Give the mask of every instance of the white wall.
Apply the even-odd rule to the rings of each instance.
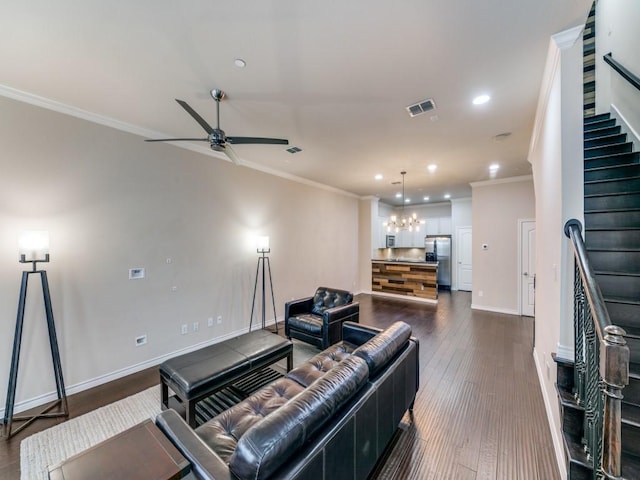
[[[534,177],[536,210],[536,285],[534,358],[549,420],[559,467],[564,478],[566,474],[557,398],[555,389],[556,371],[550,353],[555,352],[562,358],[573,358],[573,329],[572,297],[573,262],[569,243],[563,232],[564,223],[572,217],[583,221],[583,206],[582,91],[580,87],[582,80],[582,26],[553,36],[550,44],[529,155]]]
[[[166,144],[148,144],[140,137],[0,96],[0,319],[0,406],[4,406],[21,272],[24,266],[18,263],[17,238],[23,229],[48,229],[51,237],[51,263],[43,265],[48,270],[65,380],[69,393],[156,363],[167,354],[242,332],[248,328],[257,259],[255,236],[263,234],[271,236],[271,263],[278,316],[282,318],[285,301],[312,294],[319,284],[354,290],[358,281],[359,200],[355,197],[277,177]],[[17,395],[18,407],[30,406],[55,390],[38,283],[30,283]],[[146,279],[133,281],[126,279],[130,267],[145,267]],[[149,344],[135,348],[134,337],[146,333]],[[207,318],[222,315],[223,323],[207,329]],[[180,335],[180,324],[189,324],[190,334]],[[201,324],[198,333],[192,331],[193,321]],[[267,320],[274,318],[269,306]]]
[[[511,314],[518,314],[518,220],[535,218],[535,202],[532,178],[528,176],[491,181],[472,183],[473,272],[472,277],[473,286],[472,301],[472,308]],[[487,250],[482,249],[483,244],[489,245]]]
[[[638,26],[640,19],[640,2],[624,0],[599,0],[596,9],[596,109],[597,113],[611,112],[629,126],[633,131],[636,143],[640,143],[640,92],[636,89],[602,59],[603,55],[612,53],[612,57],[637,76],[640,76],[640,56],[637,49],[640,44],[640,30]],[[635,146],[640,149],[640,144]]]

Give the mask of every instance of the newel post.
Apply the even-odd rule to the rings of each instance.
[[[621,327],[610,325],[604,328],[605,335],[600,349],[600,374],[604,385],[603,390],[604,396],[603,437],[601,468],[605,476],[610,479],[620,478],[621,472],[621,411],[622,391],[629,380],[629,349],[624,338],[625,332]]]

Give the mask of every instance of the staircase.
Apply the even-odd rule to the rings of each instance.
[[[584,118],[584,238],[588,256],[612,323],[623,328],[630,354],[629,383],[623,390],[622,415],[622,476],[626,479],[640,479],[640,153],[632,151],[633,145],[608,113]],[[584,452],[582,439],[584,435],[584,408],[578,404],[574,395],[574,381],[573,362],[557,359],[557,387],[560,404],[569,480],[603,478],[593,471],[591,459]]]

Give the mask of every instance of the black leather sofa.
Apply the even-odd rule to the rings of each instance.
[[[325,287],[319,287],[313,296],[291,301],[285,303],[285,335],[290,339],[295,338],[324,349],[336,343],[342,339],[342,323],[346,321],[359,322],[359,302],[353,302],[353,294],[349,291]]]
[[[389,443],[406,411],[412,407],[418,387],[419,369],[419,345],[407,324],[399,321],[383,331],[346,321],[343,326],[343,340],[320,353],[282,378],[262,388],[243,401],[194,430],[173,410],[163,411],[155,422],[191,463],[194,476],[198,479],[234,480],[243,479],[292,479],[317,480],[366,479]]]

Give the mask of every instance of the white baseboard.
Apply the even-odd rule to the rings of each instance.
[[[567,477],[567,471],[565,462],[564,447],[564,443],[560,433],[561,431],[561,427],[555,424],[552,407],[558,405],[557,398],[548,399],[548,393],[542,386],[544,383],[543,369],[539,363],[536,349],[534,346],[533,356],[539,383],[542,394],[553,443],[556,459],[560,474],[560,477],[566,479]]]
[[[558,344],[557,343],[556,357],[562,359],[567,360],[574,361],[575,357],[575,351],[573,346],[569,346]]]
[[[471,309],[476,310],[488,311],[489,312],[506,314],[519,316],[520,315],[517,309],[506,309],[487,306],[480,305],[471,303]]]
[[[613,104],[611,104],[611,116],[616,119],[620,122],[621,130],[624,134],[625,132],[628,136],[628,141],[632,142],[634,146],[634,151],[640,150],[640,135],[627,120],[621,113],[617,107]]]
[[[207,346],[215,344],[248,332],[250,327],[245,328],[177,350],[143,362],[127,367],[66,387],[66,395],[72,395],[126,376],[160,364],[165,361],[176,356],[191,352]],[[57,399],[57,392],[53,391],[16,403],[14,407],[14,414],[44,405]],[[275,325],[275,320],[266,322],[267,326]],[[0,417],[4,417],[5,407],[0,410]]]

